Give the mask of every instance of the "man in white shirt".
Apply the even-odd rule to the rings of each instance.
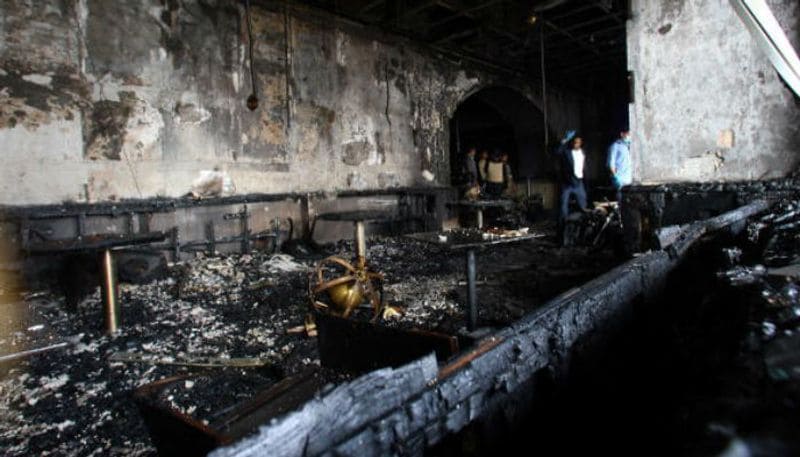
[[[569,205],[570,197],[574,195],[581,209],[587,208],[587,197],[583,181],[585,165],[585,155],[582,149],[582,138],[575,136],[575,131],[570,129],[562,140],[557,153],[559,157],[561,166],[561,186],[559,222],[559,234],[563,231],[564,224],[566,219],[569,214]]]

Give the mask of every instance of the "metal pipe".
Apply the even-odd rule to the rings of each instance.
[[[106,328],[107,334],[112,334],[117,331],[119,323],[119,295],[114,258],[110,249],[106,249],[103,253],[101,258],[102,282],[101,289],[104,306]]]
[[[477,302],[476,279],[476,265],[475,250],[470,248],[467,252],[466,266],[467,268],[467,297],[468,301],[467,314],[467,328],[470,332],[477,328]]]
[[[2,363],[26,357],[32,355],[45,352],[56,349],[65,347],[70,344],[67,342],[62,342],[56,344],[15,353],[0,356],[0,363]]]
[[[363,267],[365,263],[366,255],[366,247],[365,230],[365,226],[364,221],[355,221],[355,235],[356,251],[358,263],[358,267]]]

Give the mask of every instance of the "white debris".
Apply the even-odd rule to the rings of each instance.
[[[266,270],[270,272],[298,272],[305,271],[309,268],[305,264],[298,262],[292,256],[285,254],[274,254],[265,264]]]
[[[40,379],[40,383],[43,389],[51,390],[55,390],[60,388],[66,384],[70,380],[69,375],[65,374],[60,375],[52,378],[48,377],[44,377]]]
[[[60,432],[63,432],[66,428],[74,426],[75,424],[76,423],[71,420],[66,420],[58,424],[56,424],[56,429],[57,427]]]

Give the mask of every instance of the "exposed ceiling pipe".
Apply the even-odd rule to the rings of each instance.
[[[534,13],[540,13],[557,7],[562,5],[568,2],[570,0],[549,0],[533,8]]]

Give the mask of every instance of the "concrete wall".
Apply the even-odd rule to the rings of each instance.
[[[633,19],[628,24],[628,49],[629,67],[635,74],[635,99],[631,107],[631,120],[634,131],[633,153],[636,169],[635,180],[646,182],[758,179],[784,176],[796,168],[800,154],[800,104],[784,84],[763,53],[756,45],[727,0],[632,0]],[[770,0],[769,4],[796,49],[800,49],[800,5],[796,0]]]
[[[315,13],[254,8],[252,20],[259,108],[252,113],[244,106],[251,89],[245,16],[238,2],[210,0],[161,1],[157,0],[8,0],[0,3],[0,140],[3,164],[0,168],[0,204],[28,204],[184,195],[215,169],[227,193],[273,192],[384,188],[422,184],[449,184],[448,120],[459,101],[487,84],[512,86],[535,101],[541,98],[523,81],[422,50],[414,45]],[[556,92],[550,93],[553,129],[562,130],[567,124],[578,126],[580,99]]]

